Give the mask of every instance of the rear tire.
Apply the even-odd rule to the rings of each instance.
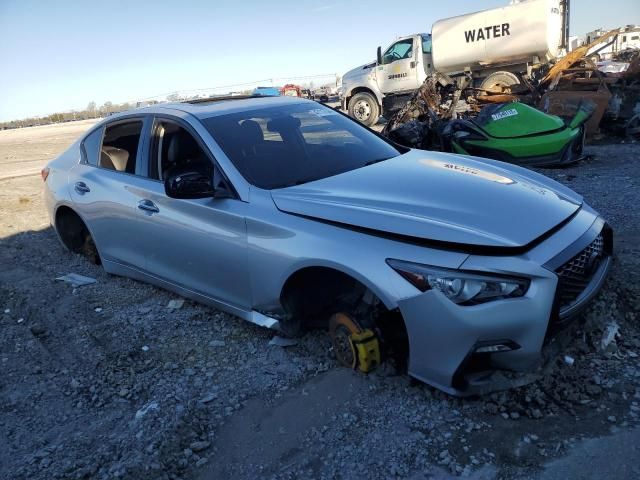
[[[71,252],[84,255],[90,262],[97,265],[101,265],[101,260],[96,246],[87,227],[81,219],[75,212],[68,208],[64,207],[56,214],[56,230],[60,239],[65,247]]]
[[[371,126],[376,124],[380,116],[380,108],[376,99],[374,96],[366,92],[361,92],[356,94],[349,100],[348,109],[349,116],[350,116],[366,126]]]
[[[83,245],[81,249],[81,254],[85,256],[92,264],[97,265],[101,265],[101,260],[96,246],[90,234],[86,231],[85,239]]]
[[[515,85],[519,85],[521,83],[519,78],[513,73],[504,71],[500,71],[491,74],[482,81],[480,88],[486,90],[497,93],[504,93],[505,90]]]

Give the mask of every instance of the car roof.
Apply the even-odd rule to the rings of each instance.
[[[303,98],[286,96],[271,96],[250,95],[244,96],[214,97],[210,99],[200,99],[191,101],[161,104],[136,109],[125,113],[137,112],[144,113],[154,113],[165,112],[168,110],[175,110],[185,112],[191,114],[200,119],[248,110],[252,110],[275,107],[283,105],[289,105],[315,102]]]

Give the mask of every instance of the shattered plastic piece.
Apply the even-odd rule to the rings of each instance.
[[[575,363],[575,359],[572,357],[568,355],[565,355],[564,358],[565,363],[570,366],[571,366]]]
[[[145,416],[149,411],[153,410],[157,410],[159,409],[159,405],[156,401],[152,401],[144,406],[136,412],[135,417],[136,420],[139,420]]]
[[[167,306],[167,308],[173,310],[182,308],[184,304],[184,299],[172,299],[174,300],[170,300]]]
[[[195,441],[190,444],[190,449],[195,452],[199,452],[209,448],[211,442],[207,441]]]
[[[146,352],[149,351],[150,347],[149,349],[149,346],[145,345],[143,346],[142,347],[142,351]]]
[[[616,321],[612,321],[606,326],[605,330],[601,339],[600,346],[603,351],[613,342],[615,342],[615,338],[619,333],[619,326]]]
[[[93,278],[74,273],[70,273],[68,274],[54,279],[58,281],[63,281],[70,284],[74,288],[95,283],[98,281]]]
[[[18,324],[22,323],[24,320],[24,318],[19,318],[17,321]]]
[[[217,398],[217,394],[215,393],[210,393],[201,399],[200,402],[201,403],[205,404],[210,402],[216,399]]]
[[[10,309],[5,309],[4,312],[5,314],[9,314],[11,311]]]
[[[97,313],[100,313],[104,310],[100,307],[97,307],[93,310]]]
[[[272,346],[276,346],[285,347],[294,346],[298,344],[297,340],[287,338],[278,336],[275,336],[270,340],[269,345]]]

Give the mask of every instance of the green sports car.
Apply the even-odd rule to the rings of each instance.
[[[441,143],[444,150],[456,153],[488,158],[529,166],[542,166],[563,165],[575,162],[582,158],[585,135],[585,123],[594,112],[594,105],[590,102],[584,102],[579,105],[573,118],[567,121],[557,116],[549,115],[523,103],[506,103],[487,106],[475,118],[468,120],[459,119],[448,122],[441,131]]]

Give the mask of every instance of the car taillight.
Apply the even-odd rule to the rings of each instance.
[[[46,181],[48,177],[50,169],[47,167],[46,167],[41,170],[41,176],[43,181]]]

